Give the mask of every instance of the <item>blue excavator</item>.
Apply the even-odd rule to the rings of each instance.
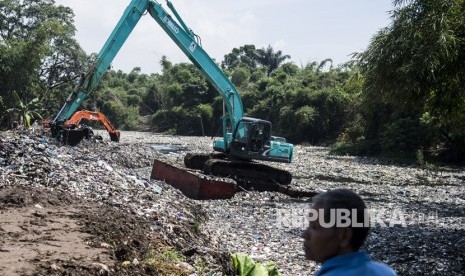
[[[153,0],[132,0],[128,6],[98,55],[97,60],[87,74],[83,75],[80,81],[52,122],[52,135],[69,131],[64,123],[74,114],[90,92],[94,90],[122,46],[142,16],[148,12],[159,25],[185,54],[201,71],[222,97],[223,101],[222,132],[222,138],[214,140],[213,145],[214,153],[188,153],[184,160],[186,167],[193,169],[202,169],[204,173],[240,179],[268,180],[283,185],[290,184],[292,177],[289,172],[266,165],[262,162],[255,162],[254,160],[291,163],[293,156],[293,145],[286,142],[285,138],[271,136],[272,124],[268,121],[244,116],[243,105],[239,94],[232,83],[200,45],[200,39],[184,22],[170,1],[167,1],[167,6],[171,10],[172,16],[157,2]]]

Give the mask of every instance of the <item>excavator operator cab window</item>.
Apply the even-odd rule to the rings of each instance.
[[[251,134],[250,145],[250,151],[255,152],[256,152],[260,151],[265,144],[269,141],[270,131],[270,125],[268,124],[262,123],[258,123],[254,125],[254,128]]]
[[[237,129],[234,138],[235,146],[237,150],[245,150],[247,147],[248,141],[250,136],[250,132],[253,127],[252,123],[250,122],[244,121],[240,121],[237,127]]]
[[[244,153],[251,152],[257,153],[261,151],[266,144],[270,139],[270,133],[271,127],[269,123],[268,124],[264,122],[240,121],[237,127],[236,131],[234,135],[234,139],[231,145],[234,151],[239,151]]]

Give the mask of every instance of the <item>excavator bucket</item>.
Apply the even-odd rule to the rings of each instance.
[[[109,132],[109,134],[111,141],[115,142],[119,142],[120,138],[120,132],[118,131],[114,131],[116,132]]]
[[[192,199],[200,200],[213,199],[230,199],[235,194],[238,189],[237,185],[233,180],[227,179],[211,178],[211,177],[190,172],[185,169],[177,167],[173,165],[155,159],[154,162],[151,175],[151,179],[161,180],[180,190],[184,195]]]
[[[219,178],[191,172],[183,168],[177,167],[159,160],[154,160],[151,177],[153,179],[164,181],[182,192],[186,196],[192,199],[200,200],[217,199],[229,199],[233,197],[236,192],[249,190],[258,191],[280,192],[293,198],[312,197],[318,193],[311,191],[304,191],[292,189],[287,185],[282,185],[276,182],[265,179],[249,181],[234,180],[229,178]]]
[[[62,137],[62,142],[67,145],[74,146],[75,146],[81,142],[84,138],[89,139],[93,134],[92,130],[89,128],[81,128],[77,129],[63,129],[61,133]]]

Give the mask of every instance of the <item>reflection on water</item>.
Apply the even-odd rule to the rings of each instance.
[[[182,151],[187,149],[187,147],[179,145],[163,144],[154,144],[150,146],[155,150],[164,153],[168,153]]]

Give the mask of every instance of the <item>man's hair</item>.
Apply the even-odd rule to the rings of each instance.
[[[362,246],[365,241],[370,229],[369,225],[364,225],[365,218],[368,214],[366,210],[366,206],[364,202],[361,197],[352,191],[347,189],[335,189],[316,195],[313,199],[313,205],[322,205],[324,208],[325,217],[329,217],[330,211],[332,209],[346,209],[350,211],[349,218],[353,221],[352,213],[352,209],[356,209],[357,218],[357,222],[360,222],[365,226],[361,227],[352,227],[352,223],[349,227],[352,228],[353,235],[350,244],[354,250],[358,250]]]

